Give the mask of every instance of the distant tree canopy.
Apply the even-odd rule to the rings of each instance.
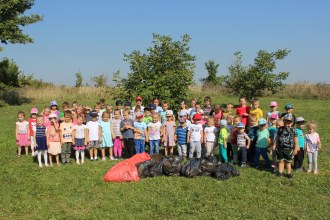
[[[42,20],[42,16],[35,14],[28,15],[24,15],[25,11],[31,9],[34,4],[35,0],[2,0],[0,4],[0,37],[1,43],[5,44],[10,43],[14,44],[19,43],[19,44],[32,43],[34,40],[27,35],[23,33],[21,27],[29,25],[37,22]]]
[[[289,76],[289,72],[280,72],[277,74],[273,73],[276,68],[276,62],[285,58],[290,52],[290,50],[285,49],[281,49],[270,53],[264,50],[259,50],[257,56],[254,60],[254,64],[249,65],[245,67],[242,64],[242,52],[236,52],[235,54],[236,60],[234,64],[229,67],[229,75],[225,76],[225,81],[224,79],[225,86],[229,88],[235,95],[241,95],[245,96],[249,99],[262,96],[263,92],[266,90],[271,91],[274,95],[283,85],[283,81]]]

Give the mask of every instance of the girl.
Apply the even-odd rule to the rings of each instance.
[[[168,151],[170,151],[170,154],[173,155],[173,149],[175,145],[174,137],[175,135],[176,125],[174,121],[173,120],[173,111],[171,110],[167,110],[166,113],[166,121],[163,125],[162,130],[162,134],[163,138],[162,140],[164,144],[165,154],[165,156],[168,156]]]
[[[111,131],[112,129],[112,134],[114,145],[114,150],[113,148],[115,158],[120,159],[122,155],[122,135],[120,131],[120,125],[121,121],[120,116],[120,110],[114,110],[114,117],[111,121],[111,127],[112,125]]]
[[[30,136],[29,121],[28,123],[25,119],[25,113],[21,111],[19,111],[17,115],[18,121],[17,123],[16,121],[16,142],[18,146],[18,157],[22,156],[21,155],[21,147],[25,147],[25,152],[27,157],[28,155],[28,147],[30,144]]]
[[[219,127],[220,125],[220,120],[222,119],[223,115],[222,109],[221,109],[220,105],[215,105],[214,108],[214,113],[213,115],[214,119],[214,123],[216,127]]]
[[[86,125],[87,129],[88,128],[86,137],[87,139],[88,147],[91,161],[98,160],[97,155],[97,149],[99,148],[99,144],[101,141],[101,128],[99,125],[97,118],[98,118],[98,114],[96,111],[92,111],[90,114],[91,118],[91,122],[90,120]]]
[[[76,152],[75,153],[76,158],[76,162],[79,166],[80,163],[83,164],[84,164],[85,148],[86,150],[87,140],[86,138],[87,134],[87,129],[86,125],[83,124],[83,118],[82,116],[78,116],[77,120],[77,124],[78,125],[74,126],[73,135],[73,148]],[[81,157],[81,162],[80,162],[79,157],[79,153]]]
[[[42,167],[42,160],[41,155],[43,154],[45,165],[46,167],[50,166],[48,165],[47,156],[47,143],[46,128],[44,125],[44,118],[42,115],[37,117],[37,122],[36,129],[34,133],[34,140],[36,144],[36,149],[39,166],[40,167]]]
[[[151,121],[148,125],[148,136],[150,147],[150,154],[151,156],[154,152],[154,150],[156,154],[159,154],[159,148],[161,136],[160,135],[161,126],[162,126],[159,120],[160,120],[160,118],[159,114],[155,113],[152,117],[152,123]],[[148,140],[147,141],[148,143]]]
[[[317,164],[318,150],[321,149],[321,143],[319,135],[316,131],[317,125],[315,121],[312,121],[307,124],[308,133],[305,136],[305,152],[307,149],[308,163],[308,168],[307,172],[310,173],[311,173],[312,169],[312,164],[313,162],[314,170],[314,174],[318,175],[318,168]]]
[[[106,148],[109,149],[109,158],[110,160],[114,160],[113,153],[113,146],[112,135],[113,131],[111,129],[110,114],[106,112],[103,112],[102,116],[102,120],[99,124],[99,125],[101,129],[102,139],[102,143],[100,147],[101,149],[102,160],[104,161],[106,160],[105,155],[105,150]]]
[[[190,143],[190,147],[189,156],[190,159],[193,158],[193,155],[196,148],[197,158],[198,160],[201,156],[201,145],[203,142],[203,128],[200,122],[202,118],[202,116],[198,113],[194,115],[193,118],[194,123],[190,125],[189,129],[188,127],[187,143]]]
[[[206,156],[213,156],[214,150],[214,145],[216,142],[216,135],[218,131],[218,130],[214,125],[214,119],[212,118],[208,118],[208,127],[205,127],[204,132],[204,142],[206,146]]]
[[[45,107],[42,113],[42,114],[44,117],[44,126],[46,127],[50,125],[49,117],[50,113],[50,107],[46,106],[48,107]]]
[[[47,138],[47,143],[49,158],[50,166],[53,166],[52,160],[52,156],[55,156],[57,165],[59,166],[60,165],[59,160],[59,155],[61,152],[61,148],[59,132],[59,126],[57,122],[57,116],[55,113],[51,113],[49,117],[50,123],[46,130]]]
[[[32,108],[31,111],[31,115],[28,121],[29,123],[30,139],[30,143],[32,144],[30,144],[32,155],[33,156],[37,155],[35,153],[35,146],[36,148],[34,140],[33,135],[35,128],[36,124],[36,120],[38,113],[38,109],[36,108]]]
[[[56,101],[54,100],[50,102],[50,114],[56,114],[57,118],[58,121],[60,117],[60,111],[58,109],[58,105]]]
[[[272,101],[271,103],[270,101],[270,110],[271,111],[267,112],[267,120],[266,118],[269,127],[273,126],[272,125],[271,121],[270,120],[272,115],[275,114],[279,117],[278,118],[280,117],[280,113],[281,112],[277,111],[278,103],[276,101]]]

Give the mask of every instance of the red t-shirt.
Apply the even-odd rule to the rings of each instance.
[[[237,107],[236,110],[236,114],[242,117],[241,123],[242,122],[246,127],[248,120],[248,115],[246,116],[242,115],[245,113],[249,114],[250,108],[249,106],[243,106],[245,107],[239,106],[241,107]]]
[[[30,136],[33,136],[33,127],[37,126],[36,125],[36,119],[31,118],[30,117],[28,121],[29,123]]]

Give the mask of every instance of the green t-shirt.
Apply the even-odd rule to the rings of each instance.
[[[220,132],[219,133],[219,139],[218,143],[223,145],[225,143],[225,139],[229,138],[228,137],[228,133],[226,128],[221,128]]]
[[[261,148],[267,148],[268,144],[268,140],[270,136],[269,130],[268,129],[260,130],[260,128],[257,132],[257,136],[256,147]]]

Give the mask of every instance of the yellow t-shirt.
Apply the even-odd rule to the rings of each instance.
[[[254,109],[250,108],[249,116],[250,115],[254,114],[257,115],[257,121],[261,118],[263,118],[263,111],[259,108]]]

